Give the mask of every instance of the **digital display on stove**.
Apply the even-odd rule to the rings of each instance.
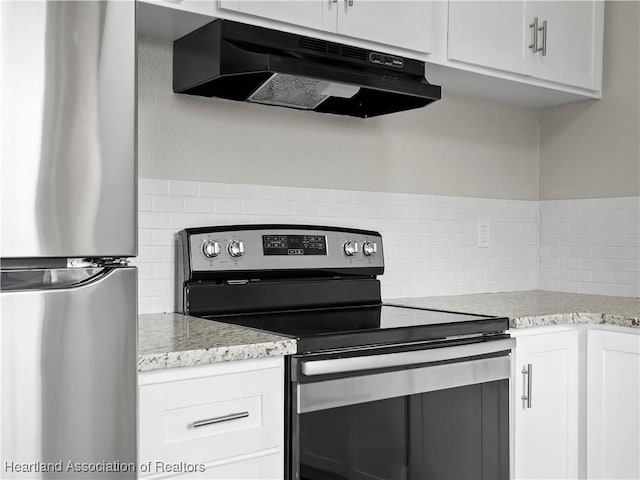
[[[297,256],[295,255],[327,255],[326,242],[326,237],[322,235],[263,235],[263,255]]]

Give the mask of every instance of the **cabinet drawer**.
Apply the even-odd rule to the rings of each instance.
[[[252,371],[238,372],[140,386],[140,459],[141,463],[162,461],[170,463],[181,462],[206,464],[220,460],[272,448],[281,448],[283,441],[283,368],[269,368]]]
[[[188,480],[202,479],[213,480],[282,480],[283,474],[281,464],[284,462],[281,454],[262,456],[216,466],[207,466],[204,472],[190,473],[172,477],[173,479]]]

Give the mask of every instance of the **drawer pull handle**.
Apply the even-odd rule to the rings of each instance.
[[[220,423],[234,420],[249,417],[249,412],[244,411],[246,412],[234,413],[222,416],[193,422],[193,428],[196,428],[208,425]]]

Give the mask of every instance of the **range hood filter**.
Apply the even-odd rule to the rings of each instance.
[[[309,110],[314,109],[331,96],[350,98],[358,92],[359,87],[286,74],[275,73],[252,94],[246,99],[250,102]]]

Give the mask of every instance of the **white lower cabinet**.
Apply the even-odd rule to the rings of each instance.
[[[140,477],[150,478],[198,479],[282,479],[284,467],[284,378],[283,357],[269,357],[263,359],[227,362],[203,366],[168,369],[141,373],[139,377],[139,451]]]
[[[588,391],[587,414],[587,478],[592,479],[640,479],[640,332],[626,333],[615,331],[589,330],[588,335],[587,378]]]
[[[529,330],[514,333],[517,339],[514,367],[513,398],[515,439],[514,452],[514,473],[516,479],[553,479],[576,478],[578,474],[578,453],[579,351],[578,332],[574,330],[533,334]]]

